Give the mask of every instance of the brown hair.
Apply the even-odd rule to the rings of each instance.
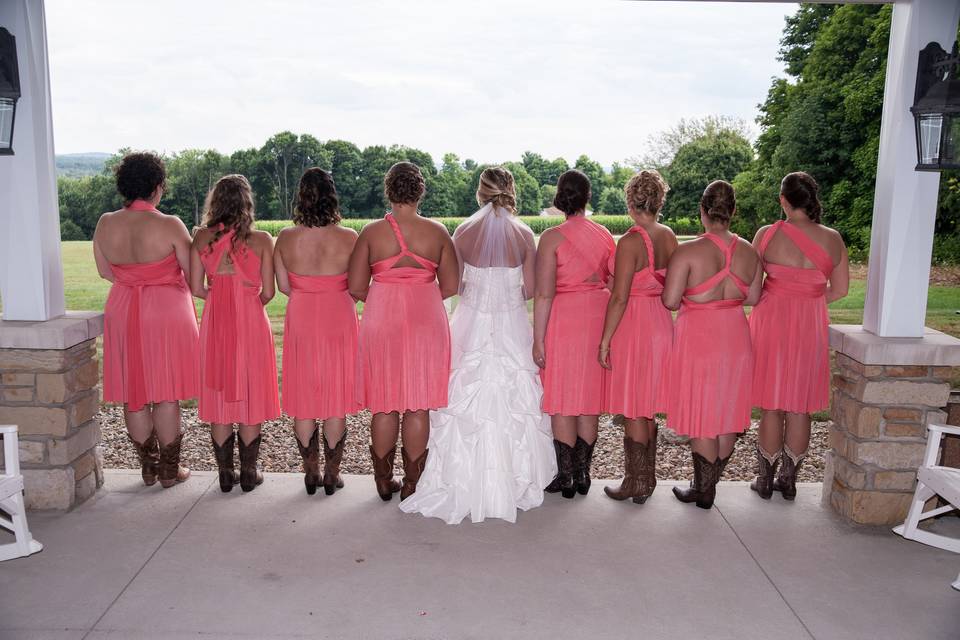
[[[514,177],[510,171],[502,167],[497,166],[484,169],[480,175],[476,197],[478,204],[482,206],[491,203],[496,207],[505,208],[515,215],[516,211],[516,197]]]
[[[819,186],[812,176],[804,172],[792,172],[784,177],[781,183],[780,193],[789,203],[792,207],[804,210],[806,214],[813,222],[820,223],[822,215],[822,207],[819,197]]]
[[[230,174],[219,179],[208,194],[205,203],[203,222],[205,228],[216,230],[210,245],[231,229],[236,232],[232,242],[234,248],[240,247],[250,237],[254,219],[254,203],[251,185],[245,176],[238,174]]]
[[[293,223],[308,227],[322,227],[331,224],[337,224],[341,219],[338,196],[332,175],[322,169],[314,167],[306,170],[300,179],[293,217]]]
[[[117,190],[122,197],[125,206],[138,199],[146,200],[152,197],[158,186],[166,190],[166,172],[164,163],[160,156],[152,152],[132,152],[125,155],[114,169]]]
[[[556,195],[553,202],[555,207],[569,216],[585,209],[590,200],[591,192],[590,179],[582,172],[575,169],[570,169],[561,174],[558,179]]]
[[[384,179],[384,191],[387,198],[391,203],[408,204],[414,204],[419,202],[425,194],[425,180],[418,166],[409,162],[398,162],[389,169]]]
[[[731,184],[722,180],[715,180],[708,185],[704,191],[700,200],[700,205],[708,217],[715,222],[729,223],[734,214],[736,207],[735,193]]]
[[[642,170],[635,174],[625,185],[624,190],[628,207],[636,211],[647,211],[654,214],[658,214],[664,205],[665,197],[669,190],[669,186],[657,170]]]

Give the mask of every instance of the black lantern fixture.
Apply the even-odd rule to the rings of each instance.
[[[15,38],[7,29],[0,27],[0,155],[13,155],[13,134],[15,118],[16,104],[21,95]]]
[[[956,41],[949,55],[938,43],[931,42],[920,52],[914,103],[911,109],[915,119],[918,161],[916,171],[936,171],[960,168],[960,76],[960,55]]]

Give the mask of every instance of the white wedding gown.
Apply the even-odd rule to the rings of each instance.
[[[427,461],[415,493],[399,504],[403,511],[442,519],[449,524],[457,524],[469,515],[474,523],[489,517],[515,522],[517,509],[527,510],[542,504],[543,490],[557,472],[549,417],[541,412],[542,389],[531,352],[532,336],[523,289],[523,267],[477,267],[464,262],[461,296],[451,319],[452,357],[448,407],[432,412]]]

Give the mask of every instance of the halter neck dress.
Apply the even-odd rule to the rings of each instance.
[[[764,409],[801,413],[811,413],[829,407],[830,389],[829,321],[825,294],[828,281],[834,267],[832,259],[822,247],[795,226],[784,221],[778,221],[767,230],[758,249],[762,260],[768,244],[778,232],[785,234],[815,267],[811,268],[794,267],[763,261],[765,277],[761,299],[749,317],[755,355],[755,367],[753,383],[753,404]]]
[[[714,438],[724,434],[741,432],[749,428],[751,417],[751,387],[753,376],[753,357],[749,328],[743,308],[743,300],[749,292],[749,285],[730,270],[738,238],[735,234],[727,245],[715,235],[707,233],[700,236],[707,238],[723,252],[724,267],[701,284],[686,289],[675,325],[667,388],[668,426],[679,434],[697,438]],[[729,278],[744,297],[703,302],[692,301],[691,296],[709,292]]]
[[[448,320],[436,276],[438,264],[410,251],[394,216],[389,213],[385,216],[400,247],[400,253],[371,264],[372,282],[363,310],[359,333],[359,375],[362,382],[363,404],[373,413],[383,413],[436,409],[447,406],[451,351]],[[395,266],[404,257],[413,259],[420,267]]]
[[[655,256],[653,244],[648,233],[641,226],[633,226],[626,232],[640,234],[646,248],[647,266],[633,274],[629,300],[621,321],[611,341],[610,350],[611,369],[608,374],[604,412],[623,415],[627,418],[651,418],[656,413],[666,411],[664,392],[664,380],[673,340],[673,322],[671,314],[663,305],[660,298],[664,287],[666,269],[655,269]],[[609,269],[614,270],[615,258],[611,255]]]
[[[607,285],[610,274],[609,261],[615,250],[613,238],[605,228],[581,216],[573,216],[555,228],[565,238],[556,249],[556,290],[545,334],[546,367],[540,371],[544,390],[542,408],[546,414],[568,416],[602,414],[605,397],[606,371],[598,363],[597,348],[602,337],[606,306],[610,295]]]
[[[200,333],[200,362],[202,385],[199,403],[199,416],[202,421],[217,424],[258,424],[280,416],[275,346],[269,320],[259,296],[262,290],[261,263],[259,256],[244,244],[233,247],[234,230],[225,232],[200,253],[208,284],[208,294],[203,311]],[[234,273],[217,273],[226,256],[232,264]]]
[[[356,387],[356,366],[358,331],[358,321],[355,302],[348,292],[347,274],[308,276],[287,271],[291,290],[285,316],[283,347],[282,406],[285,413],[294,418],[306,419],[340,417],[358,412],[361,408]]]
[[[186,279],[175,254],[172,250],[165,258],[153,262],[110,265],[115,278],[104,308],[103,369],[103,402],[124,403],[130,411],[138,411],[148,403],[183,400],[197,397],[199,392],[198,333],[196,313]],[[148,203],[139,200],[132,203],[127,209],[142,211],[147,215],[163,215]]]

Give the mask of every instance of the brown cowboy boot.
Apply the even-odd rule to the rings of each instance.
[[[159,461],[158,474],[160,483],[163,488],[168,488],[185,481],[190,477],[190,470],[179,464],[180,460],[181,447],[183,434],[181,433],[169,444],[159,446]]]
[[[135,447],[137,452],[141,467],[141,473],[143,481],[146,486],[152,486],[157,482],[159,470],[159,445],[155,431],[142,443],[137,442],[128,432],[128,437]]]
[[[239,472],[235,469],[234,458],[234,454],[236,434],[232,432],[222,445],[218,445],[211,435],[211,440],[218,468],[218,476],[220,487],[222,492],[226,493],[231,491],[234,485],[239,484]]]
[[[257,463],[262,436],[258,436],[251,443],[244,443],[243,438],[239,436],[238,440],[240,463],[240,484],[241,488],[245,493],[253,490],[259,485],[263,483],[264,478],[262,473],[258,467]]]
[[[624,456],[625,476],[622,481],[619,488],[604,487],[605,494],[612,499],[620,501],[630,498],[637,504],[643,504],[652,491],[649,487],[647,466],[649,458],[647,453],[649,446],[635,441],[625,436],[624,441]]]
[[[575,442],[574,452],[575,462],[575,475],[576,491],[582,495],[587,495],[591,486],[591,480],[590,473],[594,448],[596,444],[596,440],[590,444],[578,436]]]
[[[796,484],[796,480],[799,469],[803,461],[806,456],[806,452],[796,455],[785,445],[781,459],[781,465],[778,473],[773,482],[773,491],[779,491],[784,499],[789,500],[794,500],[797,493]]]
[[[320,483],[319,462],[319,429],[315,428],[310,438],[306,447],[302,445],[296,435],[297,445],[303,462],[304,482],[307,494],[314,495]]]
[[[673,493],[678,500],[685,503],[695,502],[697,506],[703,509],[711,509],[715,499],[715,491],[721,470],[722,461],[718,460],[713,462],[708,461],[698,453],[693,452],[692,456],[694,464],[694,478],[690,483],[690,487],[685,489],[678,487],[673,487]]]
[[[405,448],[401,446],[401,451],[404,469],[405,473],[400,494],[401,501],[415,493],[420,478],[425,466],[429,450],[425,449],[423,453],[418,458],[414,459],[410,458],[407,453]]]
[[[574,476],[575,469],[574,452],[574,448],[560,441],[555,439],[554,444],[557,461],[558,472],[552,481],[543,490],[548,493],[561,493],[564,498],[572,499],[575,495],[576,491],[576,482]]]
[[[401,486],[399,482],[394,480],[393,473],[394,464],[396,449],[393,449],[382,458],[378,458],[374,450],[373,446],[370,446],[370,452],[373,464],[374,476],[376,486],[378,494],[383,501],[390,501],[393,494],[401,490]]]
[[[780,456],[780,451],[772,455],[768,454],[757,444],[756,448],[757,468],[757,475],[751,483],[750,488],[758,494],[762,499],[769,500],[772,496],[774,484],[774,476],[776,472]]]
[[[323,439],[324,445],[324,468],[322,481],[326,495],[332,495],[338,489],[343,488],[344,483],[340,475],[340,468],[344,450],[347,434],[346,429],[340,439],[334,447],[330,449],[325,434]]]
[[[656,471],[656,460],[659,428],[655,424],[653,433],[647,447],[647,459],[645,463],[645,467],[647,474],[648,496],[652,494],[657,486]]]

